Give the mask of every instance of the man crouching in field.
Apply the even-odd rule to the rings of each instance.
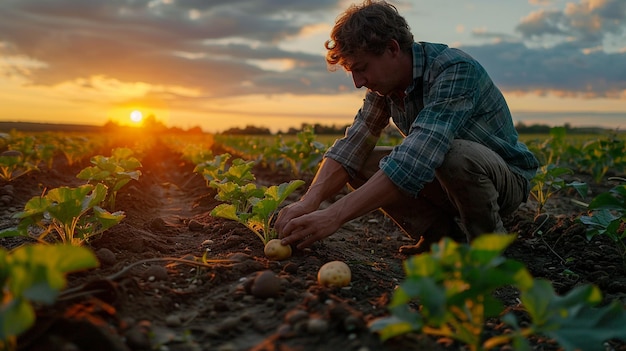
[[[539,166],[537,159],[519,140],[506,101],[483,67],[466,53],[442,44],[415,41],[407,23],[394,6],[383,1],[365,1],[361,6],[353,5],[339,17],[326,44],[327,52],[326,60],[330,68],[340,66],[351,73],[355,86],[367,88],[363,104],[343,138],[336,141],[328,151],[310,187],[300,200],[286,207],[280,212],[275,226],[284,244],[292,244],[304,248],[331,235],[346,222],[380,208],[411,236],[420,240],[416,246],[402,248],[406,254],[429,250],[430,244],[448,236],[460,241],[469,241],[483,233],[505,232],[501,217],[513,212],[528,197],[531,179]],[[392,148],[375,147],[381,132],[390,122],[390,117],[405,137],[402,143]],[[354,190],[325,209],[318,209],[321,203],[340,191],[348,183]]]

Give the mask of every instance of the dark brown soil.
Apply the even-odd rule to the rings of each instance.
[[[286,261],[270,261],[265,258],[261,241],[249,230],[235,222],[211,217],[209,213],[217,203],[202,177],[193,172],[193,165],[182,161],[180,155],[158,144],[144,156],[141,179],[128,184],[118,196],[117,208],[126,214],[124,221],[88,244],[102,261],[100,268],[68,275],[69,288],[53,306],[37,306],[37,324],[18,339],[21,350],[160,350],[275,351],[352,350],[358,351],[461,350],[460,344],[424,335],[409,335],[383,343],[367,327],[368,322],[387,313],[386,306],[394,289],[403,279],[402,262],[406,257],[397,252],[400,246],[413,242],[378,211],[347,223],[333,236],[305,251],[297,251]],[[575,195],[564,192],[549,200],[545,215],[535,219],[535,203],[526,203],[506,221],[509,231],[519,233],[519,238],[506,252],[507,256],[524,262],[533,276],[549,278],[561,294],[581,284],[593,283],[599,286],[607,300],[618,300],[626,304],[626,274],[624,258],[607,238],[597,236],[589,243],[585,237],[585,228],[574,220],[584,211],[569,200]],[[0,205],[0,225],[5,228],[16,223],[11,214],[21,210],[26,201],[46,189],[83,184],[75,176],[86,164],[68,167],[59,162],[54,169],[31,173],[2,186],[2,190],[10,194],[11,201]],[[317,284],[316,275],[321,264],[339,259],[350,265],[353,282],[346,288],[326,288]],[[256,275],[269,270],[278,278],[280,289],[263,295],[253,287]],[[256,169],[255,173],[259,182],[269,185],[289,181],[290,175]],[[559,350],[558,344],[545,338],[533,337],[531,342],[535,350]],[[503,290],[498,295],[510,308],[518,305],[516,292]],[[585,175],[576,175],[581,180],[590,182],[592,196],[609,189],[615,184],[594,185]],[[10,249],[22,243],[24,239],[0,238],[0,245]],[[626,350],[626,342],[609,341],[606,350]],[[501,333],[499,323],[492,323],[488,333]],[[208,261],[206,266],[198,265],[204,255]]]

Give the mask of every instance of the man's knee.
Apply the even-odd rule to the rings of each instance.
[[[450,149],[444,158],[442,165],[436,171],[436,175],[440,182],[445,183],[457,182],[464,179],[475,180],[477,175],[484,173],[484,169],[480,162],[484,160],[484,150],[480,150],[485,147],[477,143],[465,140],[458,139],[453,141]]]

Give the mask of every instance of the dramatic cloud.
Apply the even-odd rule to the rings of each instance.
[[[0,40],[5,44],[0,53],[4,56],[26,57],[41,63],[40,69],[32,70],[29,79],[36,85],[52,85],[92,76],[104,76],[127,82],[141,82],[157,85],[181,86],[198,89],[206,96],[258,93],[311,93],[337,90],[344,79],[333,79],[329,76],[322,56],[280,50],[276,44],[281,40],[296,35],[308,25],[316,23],[316,13],[328,12],[336,4],[326,1],[204,1],[83,1],[61,0],[43,2],[34,0],[11,0],[0,3]],[[293,62],[291,70],[280,72],[261,69],[255,60]]]
[[[589,98],[605,97],[618,98],[626,89],[626,56],[622,53],[607,53],[599,51],[585,54],[574,45],[565,44],[545,49],[530,49],[520,43],[502,43],[488,46],[468,47],[464,48],[484,65],[498,85],[504,90],[522,93],[527,92],[543,95],[549,92],[563,96],[573,96],[577,95]]]
[[[91,77],[102,77],[124,83],[144,83],[158,88],[146,93],[146,98],[154,97],[176,101],[254,94],[336,94],[348,90],[352,83],[346,74],[327,72],[322,52],[287,49],[285,42],[303,37],[312,29],[328,26],[347,2],[339,0],[211,0],[48,0],[3,0],[0,4],[0,54],[4,59],[3,73],[24,78],[31,84],[41,86],[56,86],[70,82],[90,81]],[[501,39],[490,44],[463,48],[482,61],[503,90],[536,93],[555,92],[572,95],[617,97],[626,90],[626,48],[622,48],[626,24],[626,0],[584,0],[570,3],[561,11],[550,9],[548,1],[534,1],[546,8],[526,16],[516,28],[518,35],[485,33],[479,35]]]
[[[579,96],[587,98],[607,97],[612,98],[626,98],[626,0],[584,0],[579,3],[568,3],[563,11],[551,10],[539,10],[525,17],[516,27],[521,37],[491,33],[474,33],[484,38],[500,38],[496,44],[468,47],[463,47],[481,62],[503,90],[542,95],[549,93],[562,96]],[[535,4],[550,6],[549,1]]]
[[[571,45],[575,45],[584,49],[602,46],[605,40],[613,36],[622,36],[626,31],[626,0],[584,0],[579,3],[568,3],[564,11],[548,10],[541,10],[533,13],[523,19],[516,29],[526,39],[539,39],[543,37],[550,37],[561,42],[566,41]]]

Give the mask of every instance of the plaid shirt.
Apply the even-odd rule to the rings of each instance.
[[[413,82],[406,90],[402,102],[398,96],[381,96],[371,91],[367,92],[362,106],[343,138],[336,141],[324,155],[343,165],[351,176],[355,175],[377,143],[383,129],[389,124],[390,117],[405,137],[402,143],[393,148],[392,152],[381,160],[380,168],[394,183],[406,192],[416,196],[423,186],[434,179],[436,169],[441,165],[453,139],[462,139],[481,143],[498,153],[507,163],[512,171],[520,174],[529,180],[534,176],[539,165],[538,161],[525,145],[519,141],[506,101],[485,70],[478,62],[465,53],[442,44],[420,42],[413,44]]]

